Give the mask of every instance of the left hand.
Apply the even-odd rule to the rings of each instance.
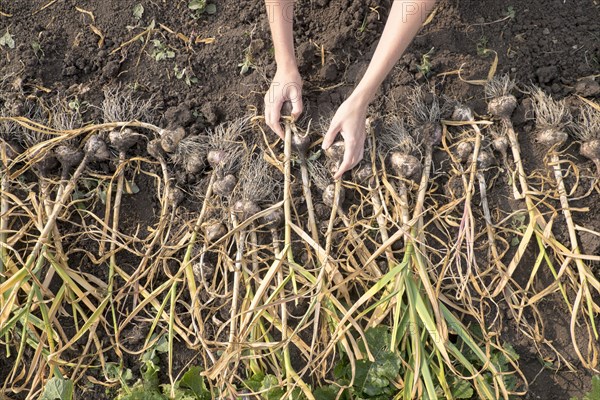
[[[339,132],[345,141],[345,148],[343,160],[334,176],[335,181],[340,179],[345,172],[353,168],[363,159],[364,153],[364,147],[366,136],[366,132],[365,128],[366,122],[367,104],[351,96],[345,101],[340,106],[332,119],[330,126],[323,140],[322,148],[327,149],[333,144]]]

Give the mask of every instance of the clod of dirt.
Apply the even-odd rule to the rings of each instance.
[[[73,147],[69,145],[60,145],[54,151],[56,158],[61,165],[62,171],[68,171],[74,167],[80,164],[84,156],[84,152],[79,149]]]
[[[458,144],[456,148],[456,155],[460,163],[464,163],[468,161],[470,157],[473,152],[473,146],[470,142],[464,141]]]
[[[537,142],[543,145],[553,147],[551,146],[559,145],[565,142],[568,137],[567,133],[561,130],[551,128],[541,130],[536,134],[536,138]]]
[[[202,106],[200,110],[201,113],[204,117],[207,122],[211,125],[217,125],[217,124],[219,120],[219,114],[218,109],[215,104],[210,102],[205,102]]]
[[[53,150],[51,150],[46,152],[40,160],[35,163],[35,167],[41,176],[45,177],[50,175],[54,171],[58,165],[58,161],[55,156]]]
[[[459,175],[451,175],[448,181],[444,187],[444,191],[446,195],[451,199],[456,199],[461,198],[464,194],[464,188],[463,183]]]
[[[558,74],[558,67],[556,66],[548,66],[544,67],[541,67],[537,69],[535,73],[537,77],[539,82],[542,84],[547,84],[557,78]]]
[[[595,164],[597,169],[597,173],[600,173],[600,139],[595,139],[582,143],[580,150],[580,154],[592,160]]]
[[[284,221],[284,212],[280,209],[276,209],[266,215],[262,217],[262,221],[268,229],[276,229],[282,226]]]
[[[189,127],[193,123],[195,118],[190,107],[190,105],[185,102],[181,102],[178,106],[168,108],[164,115],[164,119],[169,125],[167,126]]]
[[[480,169],[487,169],[495,165],[495,160],[492,154],[486,151],[480,151],[477,158],[477,167]]]
[[[229,174],[221,179],[215,181],[213,185],[213,192],[218,195],[225,197],[231,195],[237,183],[237,178],[233,175]]]
[[[5,152],[6,157],[8,162],[11,162],[21,154],[24,150],[23,146],[22,146],[17,142],[9,140],[9,141],[5,142],[6,146],[4,146]]]
[[[515,96],[511,95],[505,95],[490,100],[488,104],[488,111],[495,117],[501,119],[506,118],[510,118],[517,106],[517,100]]]
[[[156,159],[163,159],[165,155],[164,149],[162,147],[161,143],[161,139],[156,138],[148,142],[147,147],[147,153]]]
[[[493,140],[492,141],[492,147],[501,154],[504,159],[507,155],[508,147],[509,147],[509,143],[508,139],[504,136],[496,133],[492,133]]]
[[[185,136],[185,130],[181,127],[171,130],[164,130],[161,136],[161,146],[167,153],[171,153],[175,152],[179,143]]]
[[[336,184],[330,184],[324,190],[322,195],[323,203],[329,207],[333,207],[335,198],[335,190]],[[345,199],[345,190],[342,186],[340,189],[337,205],[339,208],[341,205]]]
[[[238,200],[234,205],[233,209],[235,213],[239,216],[241,220],[246,220],[250,218],[261,211],[261,209],[255,202],[247,200]]]
[[[318,202],[314,205],[315,211],[315,216],[316,216],[318,220],[323,221],[327,219],[329,217],[330,213],[330,207],[329,207],[324,204],[320,202]]]
[[[223,237],[227,234],[227,229],[224,224],[218,222],[214,222],[207,225],[205,229],[205,237],[208,243],[213,243],[217,241]]]
[[[109,151],[105,141],[97,135],[92,135],[87,141],[84,148],[85,153],[89,156],[91,160],[102,161],[109,160],[111,157],[110,151]]]
[[[415,181],[415,182],[419,180],[421,175],[422,169],[421,163],[416,157],[411,155],[398,152],[392,152],[389,158],[389,162],[396,175],[402,178]]]
[[[442,129],[439,123],[433,122],[426,122],[422,127],[421,131],[424,139],[425,139],[426,143],[432,146],[437,145],[441,142],[442,133]]]
[[[187,173],[192,175],[197,174],[203,170],[205,164],[203,159],[202,159],[200,155],[196,154],[192,155],[190,155],[186,161],[185,168]]]
[[[211,264],[205,261],[193,264],[192,268],[194,275],[198,282],[205,282],[211,280],[214,275],[215,267]]]
[[[452,114],[452,119],[456,121],[472,121],[473,119],[473,113],[471,109],[470,108],[463,105],[458,105],[454,110]]]
[[[172,188],[169,192],[168,196],[169,204],[170,204],[174,207],[178,206],[184,199],[185,197],[184,193],[179,189],[177,188]]]
[[[109,61],[102,69],[102,77],[106,79],[107,80],[111,79],[117,76],[118,73],[120,68],[120,63],[117,61]]]
[[[327,158],[328,158],[333,162],[337,164],[342,162],[344,156],[345,146],[345,145],[343,141],[337,141],[332,144],[329,148],[325,150],[325,154]]]
[[[588,77],[580,80],[575,86],[575,92],[580,95],[584,97],[594,97],[600,95],[600,84],[592,77]]]
[[[352,173],[353,175],[353,179],[358,183],[365,186],[373,188],[375,184],[375,180],[371,163],[361,163],[358,168],[355,168]]]
[[[136,144],[140,135],[129,128],[127,128],[120,130],[114,130],[109,133],[109,139],[112,146],[118,151],[124,153]]]

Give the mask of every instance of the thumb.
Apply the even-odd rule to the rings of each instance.
[[[331,126],[330,127],[325,135],[323,140],[322,147],[325,150],[329,148],[333,143],[334,142],[336,137],[340,130],[338,124],[332,122]]]

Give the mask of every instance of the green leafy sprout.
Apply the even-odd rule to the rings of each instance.
[[[174,58],[175,56],[175,52],[165,44],[157,39],[152,40],[154,48],[151,54],[155,61],[161,61]]]
[[[192,0],[188,3],[188,7],[192,12],[192,17],[197,20],[201,15],[206,13],[210,15],[215,14],[217,10],[216,8],[216,4],[212,3],[209,3],[205,0]]]

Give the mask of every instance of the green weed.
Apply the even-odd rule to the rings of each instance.
[[[600,399],[600,375],[597,375],[592,377],[592,387],[590,391],[581,398],[572,397],[571,400],[596,400]]]
[[[192,12],[192,17],[197,20],[201,15],[205,13],[210,15],[211,14],[215,14],[217,10],[216,8],[216,4],[212,3],[209,3],[205,0],[192,0],[188,3],[188,7]]]
[[[15,49],[15,42],[14,38],[10,35],[9,31],[7,30],[4,35],[0,37],[0,47],[5,47],[5,46],[11,49]]]
[[[200,367],[191,367],[174,385],[166,384],[161,385],[159,382],[160,361],[159,354],[168,352],[168,342],[165,337],[161,337],[158,342],[142,355],[141,377],[135,384],[130,387],[127,382],[131,379],[131,374],[126,371],[122,372],[117,369],[116,373],[122,385],[116,400],[209,400],[213,398],[205,383],[204,379],[200,374],[202,371]],[[112,371],[114,375],[116,371]]]
[[[421,62],[419,66],[417,67],[419,72],[421,72],[426,78],[431,72],[431,57],[433,53],[435,48],[433,46],[428,52],[422,55]]]
[[[191,69],[190,69],[186,67],[182,69],[177,66],[177,64],[174,68],[175,77],[179,80],[184,80],[184,81],[188,86],[192,86],[193,84],[197,84],[199,81],[197,77],[192,74]]]
[[[157,39],[152,40],[154,48],[151,55],[157,62],[165,60],[175,58],[175,52],[165,44]]]

